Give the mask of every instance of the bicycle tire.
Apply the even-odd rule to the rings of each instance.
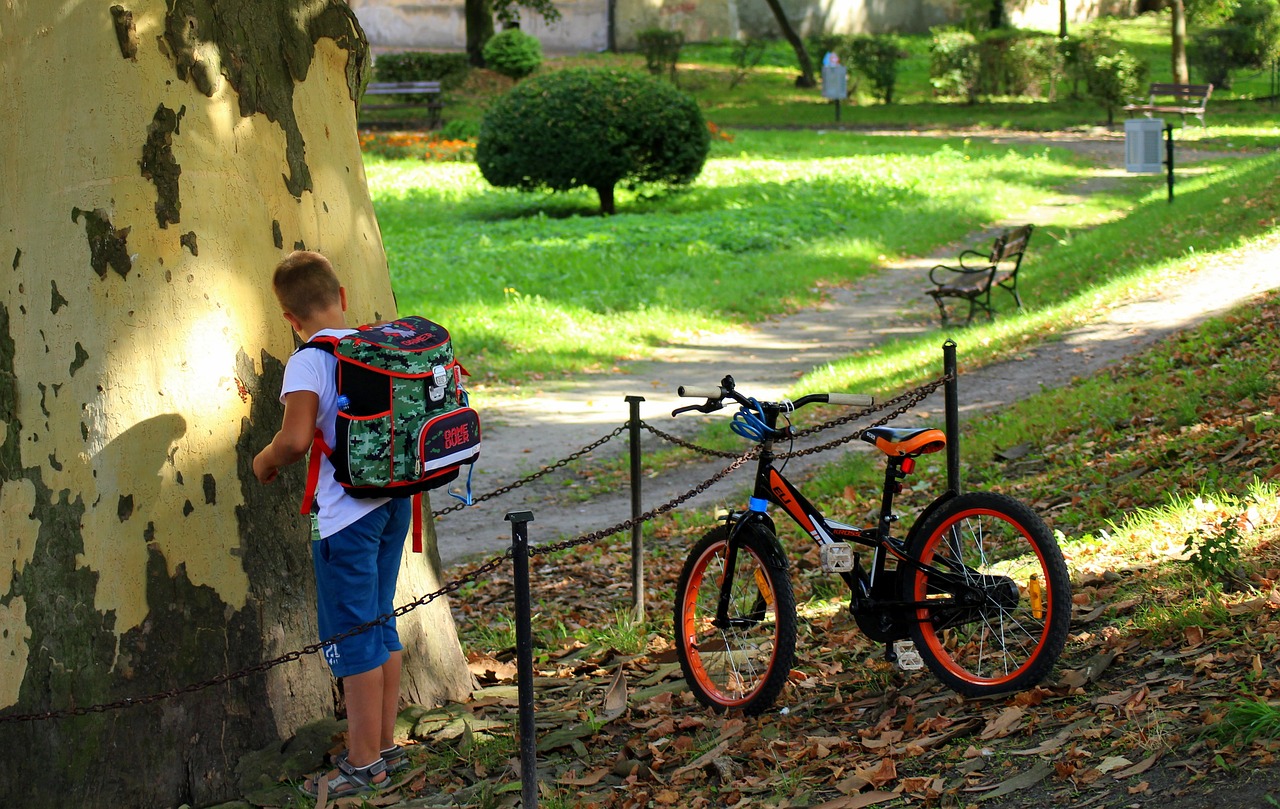
[[[926,665],[939,680],[962,696],[978,697],[1025,690],[1039,683],[1052,669],[1064,648],[1069,629],[1071,602],[1069,575],[1062,553],[1047,526],[1029,507],[1014,498],[991,492],[970,492],[955,497],[927,516],[906,550],[909,557],[955,576],[948,585],[927,569],[907,569],[902,576],[904,601],[950,600],[957,591],[967,592],[972,600],[962,605],[917,608],[909,622],[912,638]]]
[[[741,622],[740,626],[719,628],[710,623],[715,619],[730,534],[728,526],[719,526],[708,533],[693,547],[682,569],[676,589],[673,625],[678,659],[687,684],[700,703],[718,713],[735,708],[747,715],[759,715],[770,708],[787,682],[794,657],[796,634],[796,611],[794,595],[785,564],[775,551],[776,539],[763,527],[750,526],[741,531],[728,616]]]

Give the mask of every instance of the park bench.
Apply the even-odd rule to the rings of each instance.
[[[1187,114],[1197,118],[1203,128],[1205,124],[1204,118],[1207,102],[1213,88],[1212,84],[1151,83],[1146,98],[1133,98],[1133,103],[1126,105],[1123,110],[1130,112],[1140,112],[1150,119],[1156,113],[1179,113],[1184,127]]]
[[[970,249],[963,251],[958,258],[958,266],[939,264],[930,269],[929,280],[935,287],[926,292],[938,306],[943,327],[948,324],[949,318],[946,303],[947,299],[967,299],[969,306],[966,324],[971,322],[975,313],[979,308],[993,318],[995,313],[991,300],[993,288],[1000,287],[1009,292],[1020,309],[1022,304],[1017,288],[1018,272],[1034,226],[1026,225],[1005,230],[996,237],[989,254]]]
[[[443,104],[440,81],[412,81],[410,82],[372,82],[366,87],[361,106],[361,111],[379,109],[425,109],[427,129],[434,129],[440,127]],[[373,104],[367,103],[370,96],[390,96],[389,102]]]

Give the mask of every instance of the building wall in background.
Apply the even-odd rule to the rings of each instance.
[[[525,13],[521,28],[539,39],[547,53],[601,51],[608,47],[610,6],[613,10],[617,46],[624,50],[635,48],[637,32],[652,27],[683,31],[686,41],[695,42],[726,38],[780,36],[780,32],[765,0],[556,0],[563,19],[549,26],[537,14]],[[955,0],[782,0],[782,5],[796,29],[804,36],[821,33],[923,33],[935,26],[960,23],[964,8]],[[349,0],[375,52],[423,49],[449,51],[465,49],[465,21],[463,0]],[[1005,0],[1014,26],[1057,31],[1059,16],[1059,0]],[[1068,0],[1068,16],[1072,26],[1108,13],[1126,16],[1136,13],[1139,0]]]

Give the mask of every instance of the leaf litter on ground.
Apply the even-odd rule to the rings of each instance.
[[[1280,303],[1274,295],[1111,369],[1095,381],[1106,394],[1128,400],[1128,418],[1031,433],[1028,446],[975,458],[974,475],[992,487],[1036,503],[1060,533],[1073,575],[1073,623],[1068,648],[1053,675],[1034,690],[999,698],[965,700],[924,674],[900,672],[860,633],[840,597],[803,599],[823,589],[816,554],[792,543],[793,576],[801,602],[796,667],[774,709],[758,719],[716,714],[698,705],[684,685],[670,636],[669,604],[684,553],[703,528],[661,523],[645,541],[647,623],[621,631],[630,602],[630,548],[616,537],[548,557],[533,565],[537,726],[541,793],[550,807],[770,807],[1131,805],[1136,796],[1168,806],[1196,806],[1198,791],[1233,773],[1267,771],[1280,748],[1280,550],[1275,489],[1256,485],[1280,476],[1280,420],[1276,416],[1280,355],[1275,349]],[[493,577],[461,590],[451,602],[479,689],[467,704],[406,710],[403,726],[414,763],[426,763],[395,794],[405,806],[512,806],[519,795],[514,650],[503,623],[510,611],[510,583]],[[1231,588],[1188,571],[1187,534],[1209,536],[1225,526],[1236,533],[1242,586]],[[1175,363],[1195,413],[1183,412],[1152,379]],[[1223,378],[1246,370],[1266,381],[1245,396]],[[1125,529],[1132,514],[1146,519],[1142,530]],[[1204,482],[1213,480],[1225,495],[1211,498]],[[1022,419],[1017,405],[998,418]]]

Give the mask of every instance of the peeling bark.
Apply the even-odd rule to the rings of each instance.
[[[85,222],[85,229],[91,256],[90,265],[100,278],[105,278],[108,268],[114,270],[123,278],[127,277],[132,265],[132,259],[128,250],[127,240],[131,227],[116,229],[106,211],[99,209],[90,212],[72,208],[72,222],[78,222],[83,215]]]
[[[126,59],[136,62],[138,47],[138,37],[132,12],[119,5],[115,5],[110,8],[121,54]]]
[[[139,164],[142,176],[154,184],[157,194],[155,209],[158,226],[163,229],[170,224],[177,224],[180,220],[179,178],[182,171],[172,152],[173,135],[178,134],[181,121],[186,112],[185,106],[176,112],[162,105],[157,108],[147,132],[147,137]]]
[[[219,74],[225,77],[238,94],[241,115],[247,117],[259,112],[281,127],[286,137],[288,173],[285,177],[286,186],[296,198],[314,187],[305,155],[305,145],[294,111],[294,83],[305,80],[314,54],[314,42],[322,36],[333,40],[349,54],[345,75],[352,101],[358,99],[369,74],[368,50],[357,46],[365,40],[363,32],[347,5],[328,0],[322,10],[309,16],[306,30],[300,30],[295,22],[301,8],[315,4],[300,0],[274,4],[266,13],[257,0],[172,0],[165,21],[164,37],[180,80],[190,80],[205,96],[213,96]],[[217,62],[208,61],[214,53]]]
[[[63,306],[68,305],[69,301],[60,294],[57,287],[56,281],[51,281],[51,313],[56,314]]]

